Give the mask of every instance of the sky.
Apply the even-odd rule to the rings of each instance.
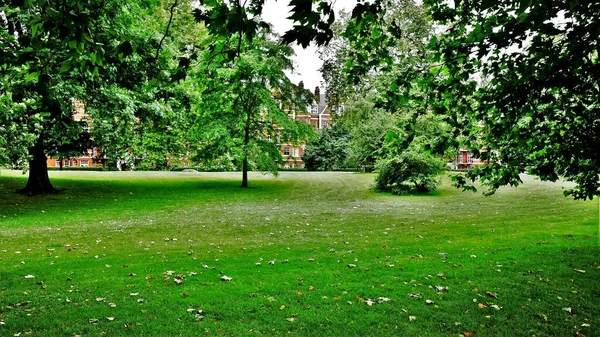
[[[296,53],[295,62],[295,73],[289,74],[290,79],[295,83],[304,82],[306,88],[312,91],[317,86],[321,86],[322,78],[318,70],[321,67],[322,63],[318,56],[317,48],[313,44],[304,50],[301,46],[293,46]],[[267,0],[263,12],[263,19],[269,23],[273,24],[275,32],[282,35],[293,26],[293,22],[286,18],[290,15],[289,11],[292,7],[288,7],[289,0]],[[356,4],[356,0],[338,0],[334,2],[334,9],[337,13],[341,10],[351,11]]]

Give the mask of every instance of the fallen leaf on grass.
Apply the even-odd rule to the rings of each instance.
[[[434,287],[438,293],[439,292],[445,291],[448,292],[449,290],[450,289],[446,286],[434,286]]]
[[[579,273],[586,273],[586,271],[584,270],[579,269],[575,269],[573,270]]]
[[[463,335],[465,337],[472,337],[473,335],[473,333],[469,332],[464,332]]]
[[[36,277],[33,275],[27,275],[26,274],[25,279],[32,279]]]
[[[94,318],[90,318],[92,319],[89,319],[89,323],[94,324],[98,323],[99,320]]]
[[[281,305],[279,308],[279,310],[282,310],[286,308],[286,306],[285,305]]]
[[[489,297],[491,297],[497,299],[498,297],[497,293],[492,293],[488,291],[486,291],[485,294]]]
[[[564,307],[566,308],[562,308],[562,310],[568,312],[568,313],[572,313],[572,311],[571,307]]]
[[[369,306],[371,306],[376,303],[372,300],[367,298],[365,301],[365,303]]]
[[[413,298],[417,298],[417,299],[421,297],[421,293],[411,293],[410,292],[409,297]]]
[[[428,299],[424,302],[428,305],[436,304],[435,303],[435,302],[431,300]]]
[[[286,321],[291,322],[293,322],[297,319],[293,317],[288,317],[290,318],[286,318]]]
[[[108,303],[109,307],[114,308],[117,306],[115,303],[109,303],[109,305]]]
[[[232,278],[225,275],[221,277],[220,280],[223,281],[231,281],[232,279]]]
[[[348,268],[354,268],[357,266],[354,264],[348,264]]]
[[[115,317],[106,317],[106,320],[109,322],[111,322],[115,320]]]
[[[105,298],[98,297],[97,299],[96,297],[96,301],[98,302],[102,302],[105,301]]]
[[[482,303],[479,303],[478,306],[479,309],[484,309],[488,307],[484,304]]]
[[[130,296],[134,297],[139,295],[140,294],[136,292],[134,293],[130,293]]]
[[[416,316],[409,316],[409,322],[412,322],[416,320]]]
[[[392,300],[386,297],[379,297],[377,300],[378,303],[383,303],[391,301]]]
[[[494,309],[497,310],[501,310],[501,306],[500,308],[499,306],[495,304],[491,304],[489,307]]]

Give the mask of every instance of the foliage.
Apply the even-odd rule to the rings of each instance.
[[[441,34],[432,38],[426,48],[408,49],[423,55],[424,66],[404,67],[408,72],[391,73],[394,79],[390,84],[388,93],[381,103],[398,108],[412,100],[421,113],[432,112],[451,127],[451,133],[436,139],[430,146],[439,154],[463,146],[488,163],[457,178],[458,185],[469,188],[468,180],[479,179],[491,194],[500,186],[521,184],[519,173],[527,171],[545,180],[553,181],[562,177],[578,185],[565,193],[577,198],[591,198],[600,193],[598,145],[598,89],[595,75],[598,71],[599,3],[586,1],[496,1],[478,0],[450,3],[440,0],[424,1]],[[387,24],[385,2],[375,2],[360,22],[349,25],[345,35],[353,41],[353,50],[358,54],[349,65],[350,73],[357,81],[366,73],[393,68],[399,62],[390,48],[410,34],[410,29],[396,29],[399,25]]]
[[[464,1],[452,8],[442,1],[427,1],[434,19],[447,27],[444,34],[432,42],[441,63],[434,93],[436,105],[431,106],[437,114],[448,116],[454,129],[454,136],[464,135],[463,144],[489,163],[483,167],[469,172],[467,179],[480,179],[493,191],[505,184],[517,185],[521,183],[520,173],[526,171],[553,182],[561,177],[578,184],[565,192],[578,199],[592,198],[600,193],[600,159],[599,152],[600,114],[597,75],[600,70],[598,59],[598,38],[600,31],[600,3],[593,1],[544,1]]]
[[[377,160],[382,159],[388,156],[390,150],[385,141],[386,137],[391,133],[399,131],[396,125],[398,121],[398,117],[380,108],[375,108],[375,104],[371,96],[365,96],[353,95],[345,104],[345,110],[343,115],[339,120],[342,126],[348,130],[349,135],[347,165],[360,168],[364,171],[374,171]]]
[[[277,174],[278,166],[283,160],[278,144],[291,143],[308,140],[314,133],[308,124],[290,119],[283,107],[307,106],[312,98],[309,92],[290,82],[285,73],[292,65],[290,58],[293,52],[290,47],[271,42],[267,37],[261,37],[243,45],[239,55],[231,62],[226,58],[221,59],[222,64],[215,62],[205,67],[206,71],[194,75],[202,89],[200,102],[198,103],[194,133],[197,138],[197,153],[196,160],[203,162],[216,160],[218,164],[227,167],[229,162],[242,171],[242,187],[247,187],[247,170],[257,170]],[[207,57],[212,58],[215,54],[209,53]]]
[[[306,169],[312,171],[321,170],[325,171],[339,169],[345,167],[349,145],[349,135],[347,130],[336,124],[332,126],[324,129],[320,131],[318,140],[309,144],[306,148],[302,157]]]
[[[380,161],[377,165],[378,174],[376,180],[376,188],[383,191],[389,191],[396,194],[417,193],[422,193],[434,191],[440,183],[440,174],[444,172],[445,168],[444,162],[433,156],[423,153],[409,150],[402,152],[399,156],[389,159]]]
[[[0,24],[0,77],[3,84],[0,93],[3,102],[13,102],[7,105],[12,110],[6,113],[9,118],[9,127],[24,130],[22,134],[11,133],[20,140],[10,144],[11,159],[12,164],[29,162],[30,178],[24,192],[34,194],[54,191],[47,174],[46,155],[51,154],[59,157],[73,155],[89,145],[89,138],[85,132],[82,123],[73,119],[74,98],[91,107],[95,90],[109,83],[131,89],[147,79],[151,70],[156,70],[155,55],[158,43],[154,43],[149,31],[131,29],[146,14],[145,6],[154,4],[143,0],[126,2],[97,0],[77,1],[57,0],[50,1],[3,2],[0,9],[3,14]]]

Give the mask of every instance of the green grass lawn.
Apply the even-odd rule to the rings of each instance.
[[[27,197],[12,193],[26,182],[17,171],[0,171],[0,336],[191,336],[460,336],[600,336],[600,271],[598,201],[574,201],[561,194],[566,184],[546,184],[526,176],[520,188],[504,188],[492,197],[456,190],[446,181],[438,193],[424,196],[396,196],[372,191],[373,174],[284,172],[277,178],[252,173],[248,190],[239,189],[239,173],[180,173],[50,172],[54,184],[65,191],[56,195]]]

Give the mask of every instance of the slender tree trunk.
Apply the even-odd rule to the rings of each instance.
[[[247,118],[245,128],[244,143],[243,147],[244,155],[242,166],[242,181],[241,188],[248,188],[248,147],[250,139],[250,127],[251,115],[248,111]]]
[[[243,164],[242,171],[242,182],[241,187],[243,188],[247,188],[248,186],[248,161],[247,154],[244,154]]]
[[[40,136],[34,145],[34,146],[29,149],[29,154],[32,158],[29,162],[29,176],[27,184],[25,188],[18,192],[28,195],[35,195],[51,193],[56,193],[57,191],[52,185],[48,175],[47,162],[47,158],[44,152],[44,149],[42,136]]]

